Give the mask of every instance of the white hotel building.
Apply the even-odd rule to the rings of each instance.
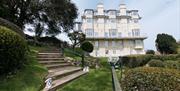
[[[82,22],[81,29],[86,35],[86,39],[91,42],[94,46],[94,51],[89,55],[96,57],[114,57],[127,55],[136,54],[145,54],[143,40],[147,38],[146,36],[141,34],[140,29],[139,21],[141,18],[138,13],[138,10],[127,10],[126,5],[124,4],[120,4],[118,10],[111,9],[107,10],[104,9],[104,7],[103,3],[99,3],[96,10],[92,9],[88,9],[84,10],[84,12],[82,16]]]

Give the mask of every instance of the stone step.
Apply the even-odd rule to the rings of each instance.
[[[75,67],[77,68],[69,69],[65,69],[61,71],[59,71],[48,73],[50,74],[46,77],[49,78],[49,77],[52,78],[54,80],[59,79],[57,78],[63,77],[76,72],[82,70],[82,68],[80,67]]]
[[[36,57],[41,58],[58,58],[63,56],[58,54],[53,55],[55,54],[51,55],[39,55]]]
[[[65,60],[65,58],[36,58],[40,61],[54,61],[57,60],[55,61],[60,60]]]
[[[68,67],[63,67],[59,68],[49,69],[48,72],[51,73],[55,72],[62,71],[66,69],[74,69],[78,67],[72,66],[66,66]]]
[[[67,83],[81,76],[86,74],[88,72],[79,71],[74,73],[70,75],[69,75],[57,80],[54,80],[52,83],[53,85],[49,91],[54,91],[58,88]]]
[[[40,64],[52,64],[63,63],[67,63],[67,61],[39,61]]]
[[[58,63],[60,64],[48,64],[44,66],[47,67],[49,69],[61,68],[62,67],[72,66],[72,64],[68,63],[60,63],[62,64]]]

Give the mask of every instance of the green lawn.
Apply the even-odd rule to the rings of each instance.
[[[83,76],[78,79],[75,80],[68,84],[64,87],[63,88],[58,90],[59,91],[112,91],[112,83],[111,72],[109,64],[107,62],[107,58],[100,58],[101,64],[101,68],[99,69],[91,69],[89,73]]]
[[[43,78],[45,77],[47,73],[47,69],[43,67],[38,63],[36,57],[38,49],[39,50],[44,49],[40,47],[30,47],[31,52],[30,52],[28,56],[28,60],[29,64],[24,67],[24,68],[19,71],[14,75],[13,75],[7,79],[0,77],[0,91],[38,91],[40,88],[43,82]]]

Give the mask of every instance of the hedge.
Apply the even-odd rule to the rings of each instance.
[[[148,65],[151,67],[164,67],[166,65],[160,60],[152,60],[148,62]]]
[[[23,37],[25,37],[25,35],[21,28],[16,25],[13,23],[9,21],[2,18],[0,18],[0,25],[3,26],[4,26],[19,34]]]
[[[122,80],[122,83],[121,83],[123,91],[180,91],[180,71],[173,69],[168,69],[160,68],[154,67],[156,68],[150,67],[140,67],[142,68],[137,68],[128,70],[125,74],[125,76]]]
[[[123,66],[130,67],[128,68],[133,68],[142,66],[146,65],[149,61],[154,59],[155,60],[160,60],[164,62],[164,61],[169,60],[176,61],[180,59],[180,54],[166,55],[152,55],[148,54],[146,55],[133,55],[120,57],[120,60],[122,60]]]
[[[25,41],[24,38],[23,38],[18,34],[13,31],[10,30],[10,29],[0,26],[0,72],[1,76],[3,74],[7,74],[11,72],[13,72],[22,67],[25,62],[26,62],[25,59],[26,61],[27,46]]]

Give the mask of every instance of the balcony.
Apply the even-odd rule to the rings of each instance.
[[[146,39],[147,37],[147,35],[145,34],[141,34],[138,36],[131,36],[133,35],[123,36],[124,35],[118,36],[119,35],[113,36],[105,35],[101,36],[97,33],[95,34],[90,36],[86,35],[86,38],[89,39],[111,39],[109,40],[114,39],[120,40],[123,39]]]

